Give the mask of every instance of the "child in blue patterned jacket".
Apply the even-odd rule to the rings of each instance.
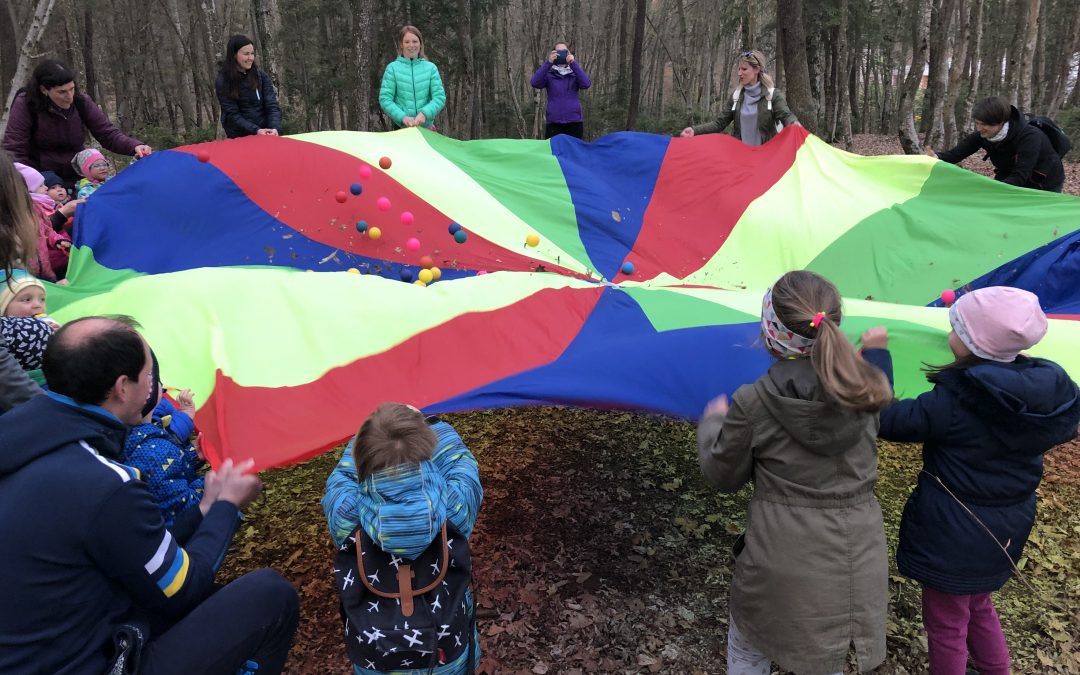
[[[139,469],[162,513],[166,526],[172,526],[179,515],[192,508],[198,507],[204,491],[204,479],[199,473],[206,462],[200,452],[198,438],[192,443],[194,406],[190,390],[183,390],[177,397],[178,408],[163,397],[156,355],[152,355],[153,391],[144,408],[142,422],[131,429],[126,439],[123,454],[123,463]]]
[[[456,675],[473,671],[480,659],[474,616],[474,601],[469,590],[471,571],[468,543],[483,497],[476,460],[451,425],[436,418],[428,418],[411,406],[385,402],[364,423],[328,479],[323,506],[338,551],[334,571],[341,595],[347,649],[356,675],[383,673],[423,673],[435,675]]]

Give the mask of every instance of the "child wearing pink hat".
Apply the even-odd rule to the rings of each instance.
[[[1048,323],[1035,294],[1011,287],[986,287],[964,295],[951,307],[948,344],[956,359],[950,364],[926,369],[934,388],[914,399],[898,400],[881,412],[879,437],[894,441],[922,443],[923,468],[902,516],[897,553],[898,571],[923,585],[923,622],[927,633],[930,671],[936,675],[964,675],[969,657],[982,675],[1008,675],[1010,665],[1009,652],[991,596],[1013,575],[1035,520],[1036,490],[1042,478],[1043,455],[1055,446],[1076,437],[1080,415],[1080,389],[1057,363],[1022,353],[1043,339]],[[864,357],[893,377],[886,330],[880,326],[863,333]]]
[[[86,199],[112,176],[112,165],[98,149],[88,148],[77,153],[72,160],[72,165],[76,172],[83,177],[76,185],[76,196],[80,199]]]
[[[56,281],[63,278],[67,268],[71,243],[70,235],[65,232],[55,230],[53,223],[53,215],[60,214],[59,223],[63,221],[75,211],[76,204],[59,208],[53,198],[48,195],[43,175],[32,167],[16,162],[15,167],[23,178],[32,199],[34,212],[38,223],[38,248],[36,261],[27,261],[35,276],[51,281]]]

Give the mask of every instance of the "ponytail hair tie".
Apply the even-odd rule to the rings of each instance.
[[[817,312],[813,318],[810,323],[811,327],[816,330],[822,322],[827,316],[825,312]]]

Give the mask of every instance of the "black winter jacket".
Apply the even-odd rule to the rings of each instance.
[[[939,153],[938,159],[954,164],[981,150],[986,152],[984,159],[990,159],[995,169],[995,179],[1012,185],[1034,189],[1061,192],[1064,180],[1063,164],[1044,132],[1030,124],[1015,106],[1011,106],[1008,132],[1004,140],[992,144],[976,132],[967,136],[953,149]]]
[[[239,517],[235,505],[216,501],[204,519],[199,509],[191,509],[189,518],[166,531],[158,506],[136,470],[117,462],[128,429],[103,408],[82,405],[51,392],[37,396],[0,417],[0,571],[0,672],[76,674],[107,672],[107,652],[117,627],[133,618],[135,608],[161,616],[183,617],[214,591],[213,579],[232,538]]]
[[[1042,478],[1044,452],[1075,437],[1080,419],[1080,390],[1059,365],[1047,360],[1021,356],[1011,363],[987,363],[967,368],[952,368],[941,372],[936,387],[914,399],[898,400],[881,412],[879,436],[887,440],[923,443],[923,470],[903,512],[896,560],[900,573],[938,591],[961,595],[991,592],[1000,588],[1012,575],[1012,564],[1019,560],[1035,520],[1036,490]],[[887,350],[863,350],[864,358],[883,369],[892,381],[891,358]],[[994,539],[1007,548],[1008,558]]]
[[[253,135],[263,128],[281,130],[281,113],[273,84],[268,74],[262,70],[257,71],[261,88],[256,90],[246,79],[249,73],[245,73],[245,79],[241,81],[238,99],[229,98],[223,72],[218,74],[215,84],[216,93],[221,107],[221,122],[227,137],[232,138]]]

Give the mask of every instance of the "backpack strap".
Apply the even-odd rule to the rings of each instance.
[[[419,589],[412,588],[412,581],[415,575],[410,564],[401,563],[397,570],[398,593],[389,593],[378,590],[370,582],[366,574],[363,558],[362,537],[356,537],[356,556],[358,570],[364,586],[373,594],[380,597],[400,600],[402,615],[408,617],[412,616],[414,608],[414,598],[427,593],[436,588],[443,580],[447,572],[450,559],[446,525],[445,521],[441,527],[442,557],[439,573],[429,586]]]
[[[738,107],[738,101],[744,87],[740,86],[733,91],[732,98],[732,111],[736,111]],[[775,89],[773,86],[766,89],[767,110],[772,111],[772,100]]]

